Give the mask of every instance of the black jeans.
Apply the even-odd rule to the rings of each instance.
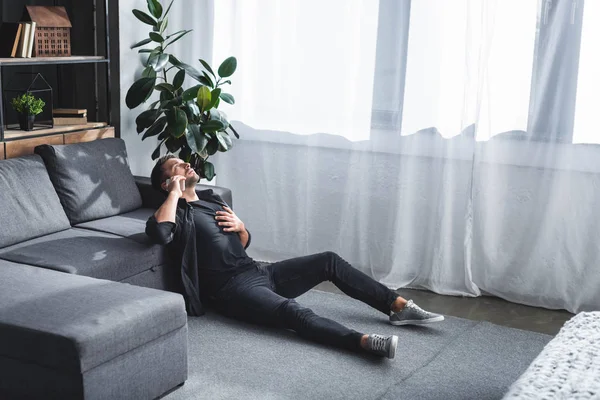
[[[306,292],[323,281],[331,281],[341,290],[348,295],[363,302],[388,315],[392,304],[398,296],[394,292],[353,267],[332,251],[308,256],[295,258],[248,270],[233,277],[212,297],[212,302],[216,310],[230,317],[250,322],[294,330],[301,337],[321,343],[359,351],[362,334],[346,327],[332,320],[318,316],[311,310],[298,304],[294,298]]]

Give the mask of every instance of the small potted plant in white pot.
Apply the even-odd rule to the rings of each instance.
[[[11,104],[14,110],[18,113],[20,129],[27,131],[32,131],[34,126],[35,116],[41,113],[46,103],[41,99],[36,97],[30,93],[27,92],[12,99]]]

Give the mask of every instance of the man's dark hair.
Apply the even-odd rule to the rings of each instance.
[[[166,192],[162,189],[161,185],[163,181],[164,174],[163,165],[168,159],[176,158],[176,155],[168,154],[158,159],[155,165],[152,170],[151,175],[151,184],[154,189],[161,192]]]

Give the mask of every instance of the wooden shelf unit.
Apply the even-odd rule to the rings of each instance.
[[[119,81],[119,54],[118,1],[112,0],[0,0],[0,22],[19,22],[26,5],[65,6],[73,25],[71,32],[73,56],[63,57],[0,58],[0,159],[11,158],[19,155],[30,154],[35,146],[44,143],[62,144],[93,140],[108,137],[119,137],[120,96]],[[15,112],[10,109],[8,93],[26,88],[24,74],[31,74],[41,72],[48,81],[53,90],[53,108],[84,108],[88,110],[88,118],[101,122],[91,122],[79,125],[57,126],[50,128],[37,127],[32,132],[15,129]]]
[[[4,139],[6,142],[14,140],[19,140],[27,138],[52,135],[84,130],[104,127],[108,125],[106,122],[88,122],[87,124],[75,125],[57,126],[53,128],[37,129],[32,131],[14,130],[4,130]]]
[[[114,127],[109,126],[105,126],[93,129],[86,129],[77,131],[57,133],[45,136],[32,137],[4,142],[0,142],[1,149],[0,152],[0,159],[7,159],[26,155],[33,154],[36,146],[43,144],[50,144],[57,145],[78,143],[91,141],[101,139],[115,137],[115,131]]]
[[[70,64],[93,63],[109,62],[110,60],[102,56],[73,56],[69,57],[43,57],[21,58],[0,58],[0,65],[12,66],[23,65],[32,65],[41,64],[45,65],[58,64]]]

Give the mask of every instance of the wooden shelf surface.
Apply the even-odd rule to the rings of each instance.
[[[56,134],[72,132],[91,129],[100,128],[107,126],[107,123],[103,122],[88,122],[87,124],[58,126],[53,128],[41,129],[37,129],[32,131],[14,130],[12,129],[4,131],[4,140],[15,140],[32,137]]]
[[[11,66],[21,65],[50,64],[65,64],[88,63],[108,62],[109,60],[103,56],[72,56],[70,57],[43,57],[21,58],[0,58],[0,65]]]

